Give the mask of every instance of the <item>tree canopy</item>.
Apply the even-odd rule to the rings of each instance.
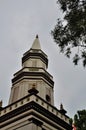
[[[80,110],[82,111],[77,111],[77,114],[75,114],[74,119],[74,125],[76,126],[76,130],[86,130],[86,110]]]
[[[57,21],[57,23],[54,28],[51,32],[52,35],[54,40],[59,47],[60,48],[60,52],[65,54],[69,59],[72,53],[73,58],[73,62],[76,66],[80,60],[82,62],[84,67],[86,67],[86,0],[58,0],[57,3],[58,4],[59,4],[63,14],[63,18],[61,19],[60,17]]]

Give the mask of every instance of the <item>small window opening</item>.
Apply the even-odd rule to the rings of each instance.
[[[46,95],[46,99],[49,103],[50,101],[50,96],[48,95]]]

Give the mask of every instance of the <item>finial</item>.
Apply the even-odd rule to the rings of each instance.
[[[0,107],[2,107],[2,99],[0,102]]]
[[[60,112],[65,115],[67,112],[64,108],[62,102],[60,105]]]
[[[61,110],[65,109],[63,108],[63,104],[61,102],[60,106],[60,110]]]
[[[38,34],[37,33],[36,38],[38,38]]]
[[[28,93],[32,94],[36,94],[40,92],[34,87],[32,87],[32,88],[28,90]]]

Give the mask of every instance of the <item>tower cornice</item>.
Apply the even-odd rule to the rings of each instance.
[[[21,119],[24,118],[28,117],[28,120],[31,120],[31,117],[34,118],[34,120],[37,118],[37,119],[39,119],[47,123],[52,126],[53,126],[59,130],[62,130],[62,127],[66,129],[67,130],[71,130],[72,128],[69,124],[69,117],[65,115],[62,115],[59,110],[55,107],[48,103],[40,97],[38,95],[31,93],[33,94],[30,94],[19,100],[13,103],[2,109],[0,117],[0,128],[2,128],[10,124],[11,123],[12,123]],[[34,117],[36,117],[35,119]]]
[[[26,61],[31,58],[37,58],[35,59],[39,58],[45,63],[48,68],[48,60],[46,54],[45,56],[45,52],[44,54],[41,50],[35,50],[31,49],[30,51],[26,52],[23,56],[22,60],[22,64]],[[32,50],[32,51],[31,52],[31,50]]]
[[[12,79],[12,83],[15,84],[18,80],[23,79],[33,79],[37,80],[38,79],[42,79],[47,80],[45,81],[51,85],[49,86],[52,86],[53,88],[54,83],[52,79],[46,74],[48,73],[40,72],[22,72],[20,73],[15,77]]]

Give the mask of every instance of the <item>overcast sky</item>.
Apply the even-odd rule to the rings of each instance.
[[[61,103],[63,103],[64,107],[67,111],[69,116],[71,117],[75,114],[77,110],[86,109],[86,69],[83,68],[82,65],[77,66],[77,67],[73,65],[72,61],[61,54],[60,55],[59,50],[53,40],[50,34],[51,31],[56,23],[56,19],[62,15],[60,10],[58,8],[56,2],[56,0],[0,0],[0,101],[2,98],[3,102],[3,106],[7,106],[10,94],[11,84],[11,79],[13,78],[13,74],[18,71],[21,67],[21,59],[24,53],[28,50],[29,50],[35,38],[36,34],[38,34],[42,49],[48,56],[49,62],[48,72],[52,75],[55,83],[54,88],[54,93],[55,105],[58,109]]]

